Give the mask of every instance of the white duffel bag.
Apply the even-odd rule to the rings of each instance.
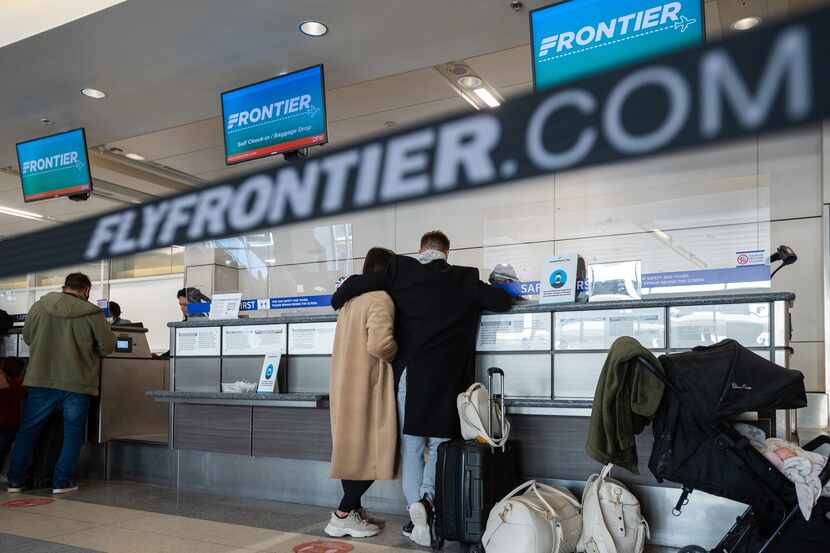
[[[552,487],[532,480],[520,486],[510,493],[491,510],[482,540],[486,553],[574,553],[580,536],[582,522],[579,502],[568,490]]]
[[[457,396],[457,407],[459,415],[462,435],[465,440],[476,440],[488,444],[493,447],[501,447],[505,445],[509,437],[510,425],[504,416],[503,393],[501,397],[503,402],[499,405],[493,404],[492,398],[487,388],[479,383],[475,383],[466,391]]]
[[[607,464],[599,474],[594,474],[588,480],[582,497],[583,519],[582,534],[579,541],[578,551],[588,553],[642,553],[649,535],[649,527],[642,514],[639,501],[622,483],[609,477],[614,464]]]

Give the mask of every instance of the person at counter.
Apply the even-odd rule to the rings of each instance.
[[[510,309],[513,301],[507,291],[486,284],[479,279],[478,269],[451,265],[447,262],[450,246],[449,238],[441,231],[431,231],[422,236],[417,259],[396,254],[386,272],[350,276],[332,296],[332,307],[339,310],[349,300],[362,294],[379,290],[387,291],[396,304],[395,335],[400,349],[393,363],[398,384],[398,407],[402,438],[402,484],[411,520],[403,529],[403,534],[419,545],[430,547],[438,445],[461,436],[456,404],[456,397],[475,381],[475,345],[481,310],[503,312]]]
[[[8,477],[10,494],[24,491],[25,477],[31,466],[35,444],[46,422],[56,409],[62,408],[64,421],[64,442],[55,469],[52,484],[52,494],[59,494],[78,490],[74,479],[81,448],[91,395],[97,397],[100,374],[100,358],[114,352],[115,337],[108,325],[101,309],[88,301],[91,288],[91,280],[83,273],[71,273],[66,277],[63,291],[46,294],[31,307],[21,335],[31,350],[24,383],[28,390],[22,421],[12,452]]]
[[[188,315],[188,304],[210,303],[210,298],[203,294],[198,288],[192,287],[181,288],[177,293],[177,300],[181,311],[183,315],[183,321],[187,321],[190,317],[206,317],[208,313],[201,313]]]
[[[398,350],[394,337],[394,302],[385,291],[373,291],[352,299],[343,306],[337,321],[331,367],[330,402],[332,445],[331,478],[342,480],[344,495],[325,530],[326,534],[333,537],[367,538],[379,534],[380,526],[369,519],[362,507],[361,498],[375,480],[392,480],[396,478],[397,464],[397,419],[393,370],[389,364]],[[363,266],[363,274],[385,272],[395,253],[382,248],[371,248],[367,254]]]
[[[20,422],[23,403],[25,396],[25,389],[23,385],[23,362],[17,359],[8,358],[0,360],[0,468],[4,466],[7,457],[12,448]]]
[[[120,306],[118,303],[110,301],[108,305],[109,312],[110,318],[110,326],[128,325],[133,323],[130,320],[122,318],[122,311]]]

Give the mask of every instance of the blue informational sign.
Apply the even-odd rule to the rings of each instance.
[[[84,193],[92,190],[92,182],[86,147],[85,131],[80,128],[16,144],[19,168],[24,200],[28,202],[55,197]]]
[[[703,0],[568,0],[561,3],[532,11],[530,15],[533,52],[534,85],[537,90],[548,88],[592,74],[642,60],[646,58],[702,43],[704,38]]]
[[[232,164],[286,152],[299,150],[312,145],[320,145],[327,142],[327,132],[323,65],[318,65],[234,90],[222,94],[222,105],[226,163]]]

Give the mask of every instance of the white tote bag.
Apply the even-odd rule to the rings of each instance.
[[[650,536],[648,524],[642,514],[639,501],[622,483],[609,477],[614,464],[607,464],[599,474],[594,474],[588,480],[583,493],[583,521],[582,534],[579,540],[578,551],[588,553],[642,553],[647,540]]]
[[[502,405],[492,405],[490,394],[486,387],[479,383],[474,383],[467,391],[460,394],[457,399],[457,406],[460,419],[462,436],[466,440],[477,440],[482,441],[494,447],[502,447],[508,440],[510,429],[510,424],[503,416]],[[502,428],[502,420],[504,420],[504,427]],[[491,428],[491,419],[493,428]]]
[[[574,553],[581,533],[582,522],[579,501],[567,490],[553,487],[530,480],[510,493],[491,510],[482,540],[486,553]]]

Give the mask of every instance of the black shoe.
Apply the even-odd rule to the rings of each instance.
[[[412,534],[412,532],[414,528],[414,524],[411,520],[403,526],[401,530],[401,534],[405,537],[410,538]]]

